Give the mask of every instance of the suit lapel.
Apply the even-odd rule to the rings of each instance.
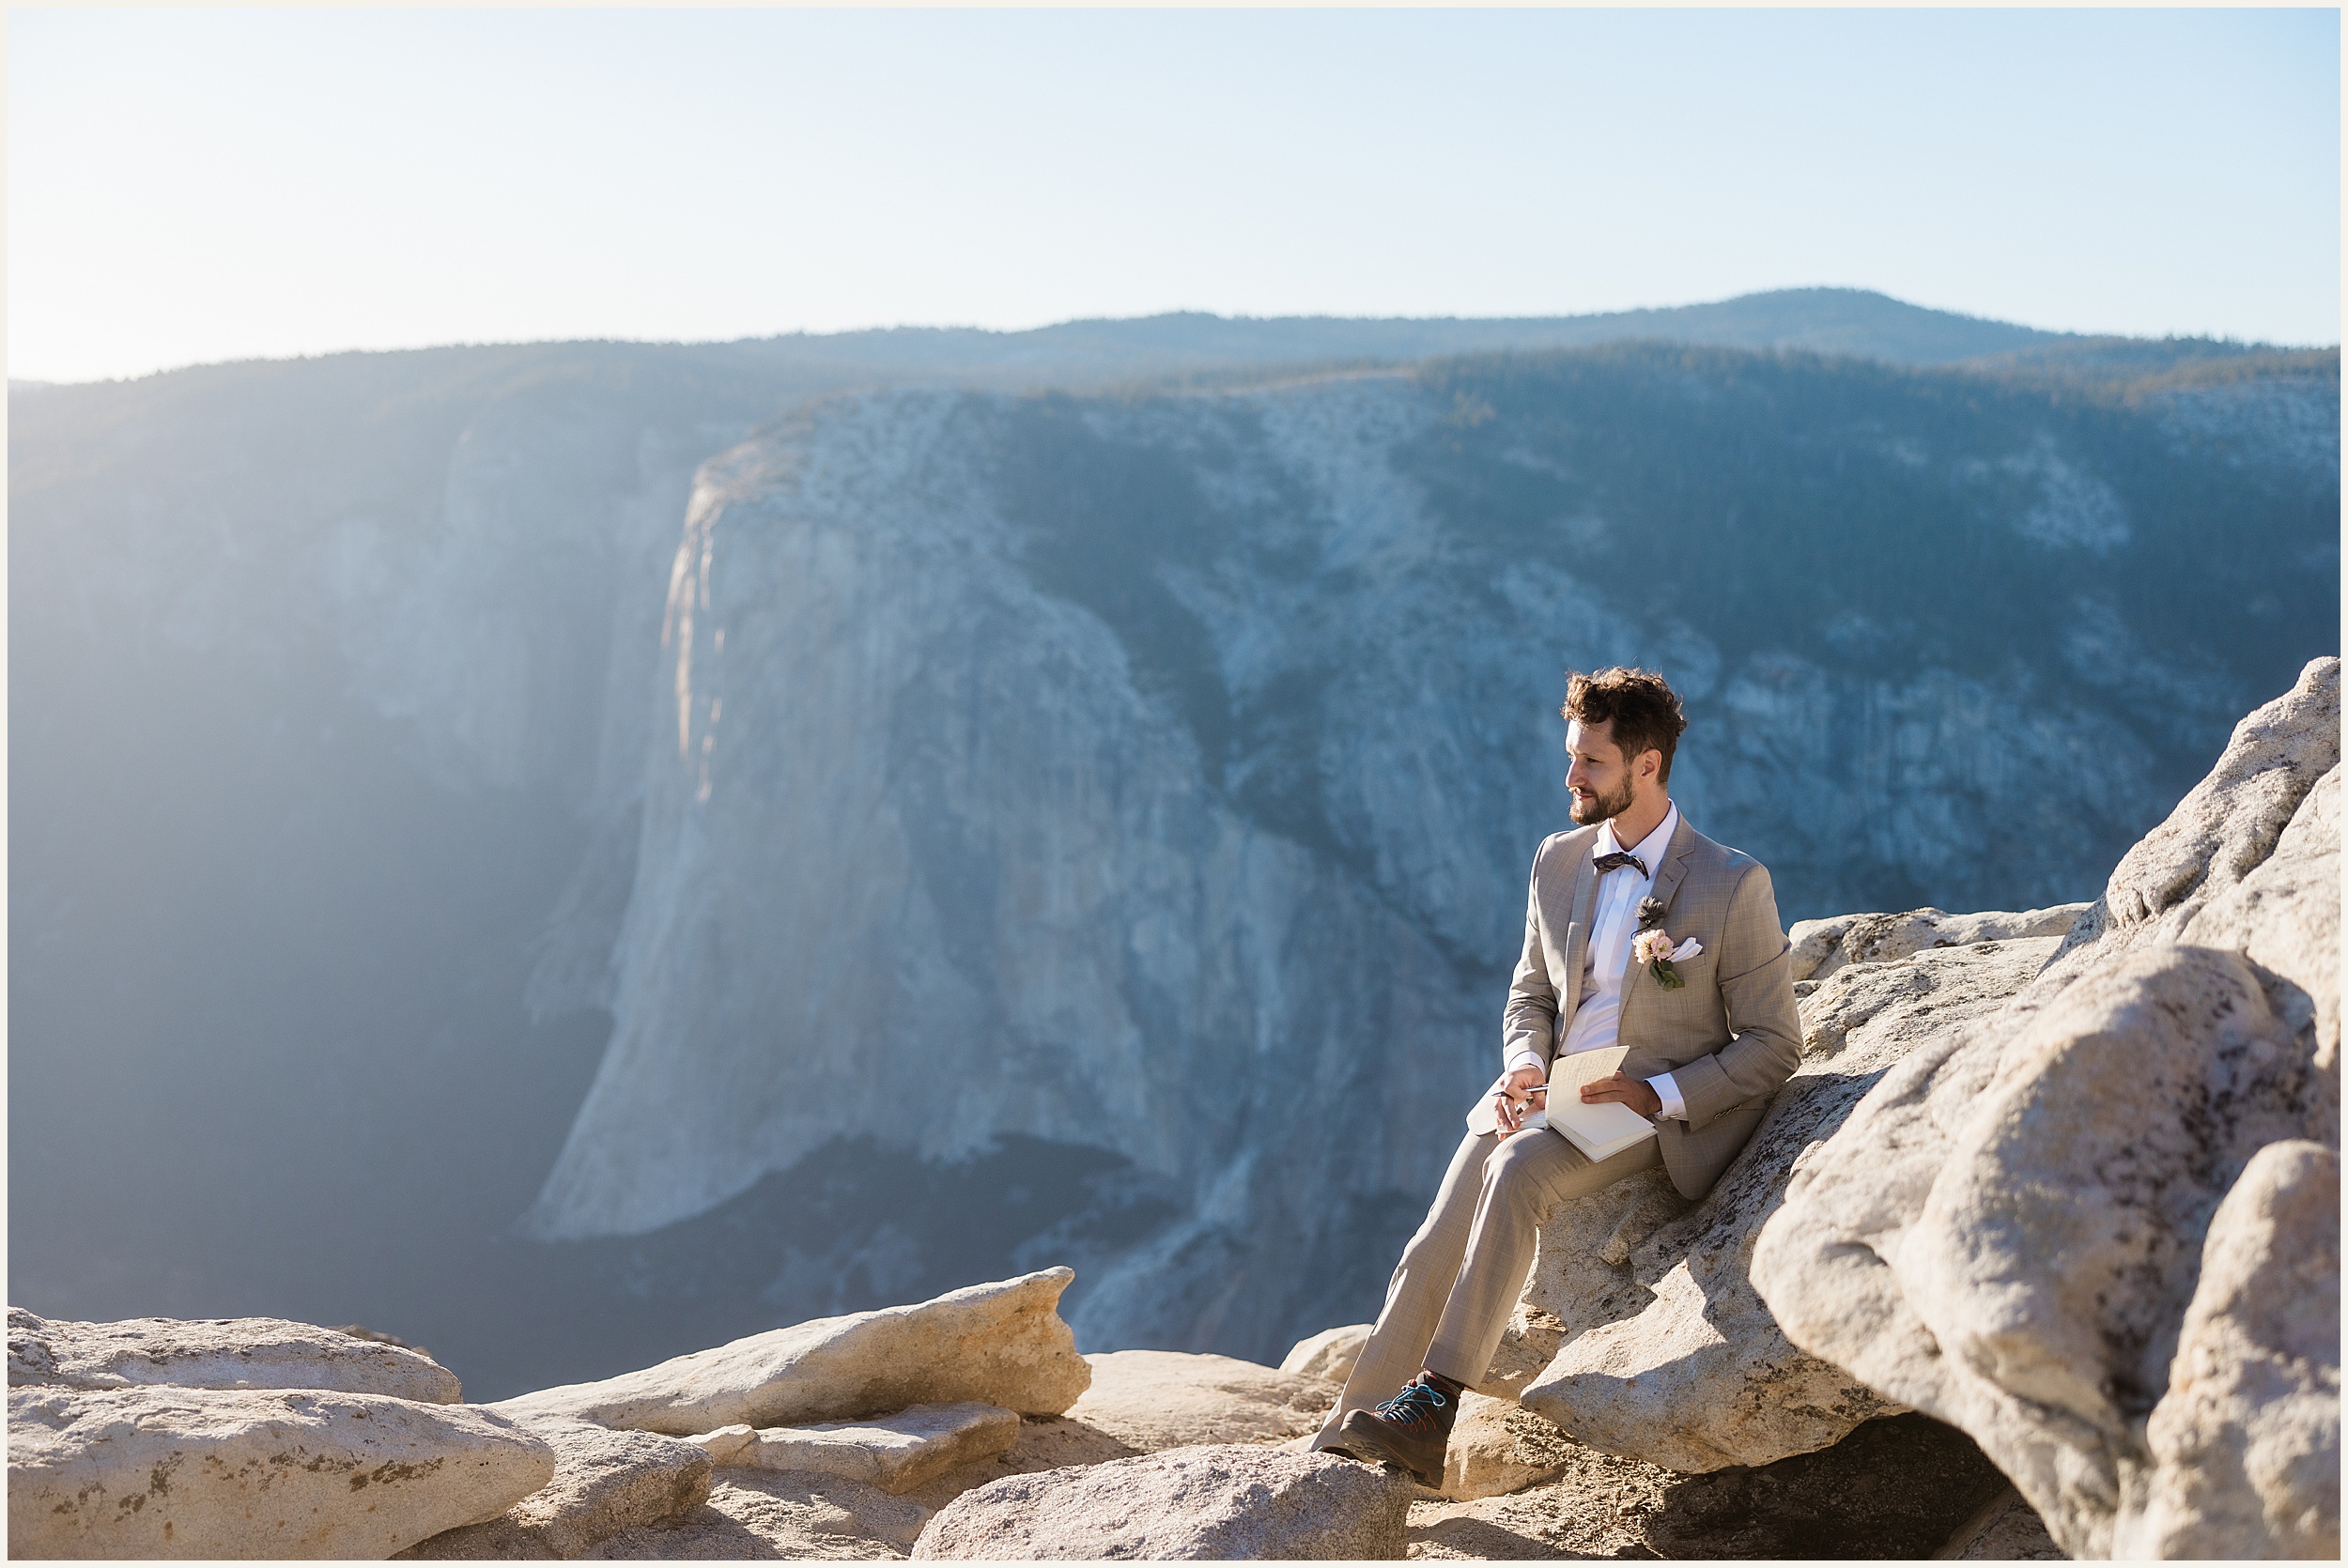
[[[1661,901],[1667,908],[1687,872],[1686,861],[1693,847],[1693,833],[1683,814],[1676,824],[1663,859],[1663,864],[1652,884],[1650,896]]]
[[[1671,931],[1669,909],[1673,897],[1687,874],[1686,859],[1694,847],[1692,832],[1683,813],[1676,822],[1648,896],[1661,901],[1667,908],[1662,929]],[[1618,1043],[1634,1050],[1630,1024],[1641,994],[1653,984],[1642,966],[1633,961],[1626,963],[1617,1037]]]
[[[1570,900],[1566,949],[1568,1004],[1561,1011],[1561,1019],[1569,1020],[1578,1005],[1594,909],[1597,880],[1593,865],[1593,853],[1599,836],[1592,832],[1584,843],[1576,862]]]

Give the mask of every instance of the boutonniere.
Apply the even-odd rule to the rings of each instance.
[[[1661,900],[1651,896],[1642,899],[1638,912],[1640,928],[1632,945],[1633,960],[1646,966],[1653,978],[1663,990],[1682,989],[1686,983],[1676,971],[1675,962],[1697,957],[1703,950],[1700,944],[1691,938],[1675,945],[1661,926],[1667,910]]]

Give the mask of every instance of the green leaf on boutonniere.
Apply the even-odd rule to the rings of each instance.
[[[1650,975],[1663,990],[1683,989],[1686,983],[1670,960],[1660,960],[1649,965]]]

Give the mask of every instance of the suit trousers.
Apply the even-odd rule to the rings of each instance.
[[[1658,1142],[1651,1137],[1602,1161],[1592,1162],[1561,1135],[1537,1128],[1507,1136],[1470,1133],[1456,1153],[1425,1222],[1406,1246],[1371,1335],[1313,1447],[1326,1447],[1352,1409],[1372,1407],[1389,1398],[1424,1368],[1472,1387],[1483,1380],[1534,1263],[1540,1228],[1560,1203],[1596,1191],[1661,1162]]]

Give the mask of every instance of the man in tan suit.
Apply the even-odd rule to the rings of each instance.
[[[1460,1393],[1484,1377],[1534,1258],[1539,1227],[1557,1205],[1661,1163],[1683,1196],[1701,1198],[1751,1137],[1773,1094],[1800,1066],[1800,1032],[1787,949],[1767,869],[1750,856],[1709,840],[1682,821],[1667,792],[1674,751],[1686,721],[1667,683],[1645,670],[1615,669],[1570,678],[1566,704],[1573,829],[1546,838],[1533,864],[1523,946],[1504,1015],[1504,1073],[1477,1106],[1425,1222],[1406,1247],[1374,1331],[1314,1447],[1398,1467],[1437,1486]],[[1619,1071],[1579,1091],[1584,1102],[1617,1101],[1655,1122],[1656,1135],[1595,1163],[1555,1131],[1524,1127],[1555,1057],[1620,1045],[1628,1051]],[[1663,976],[1631,956],[1634,945],[1673,952]]]

